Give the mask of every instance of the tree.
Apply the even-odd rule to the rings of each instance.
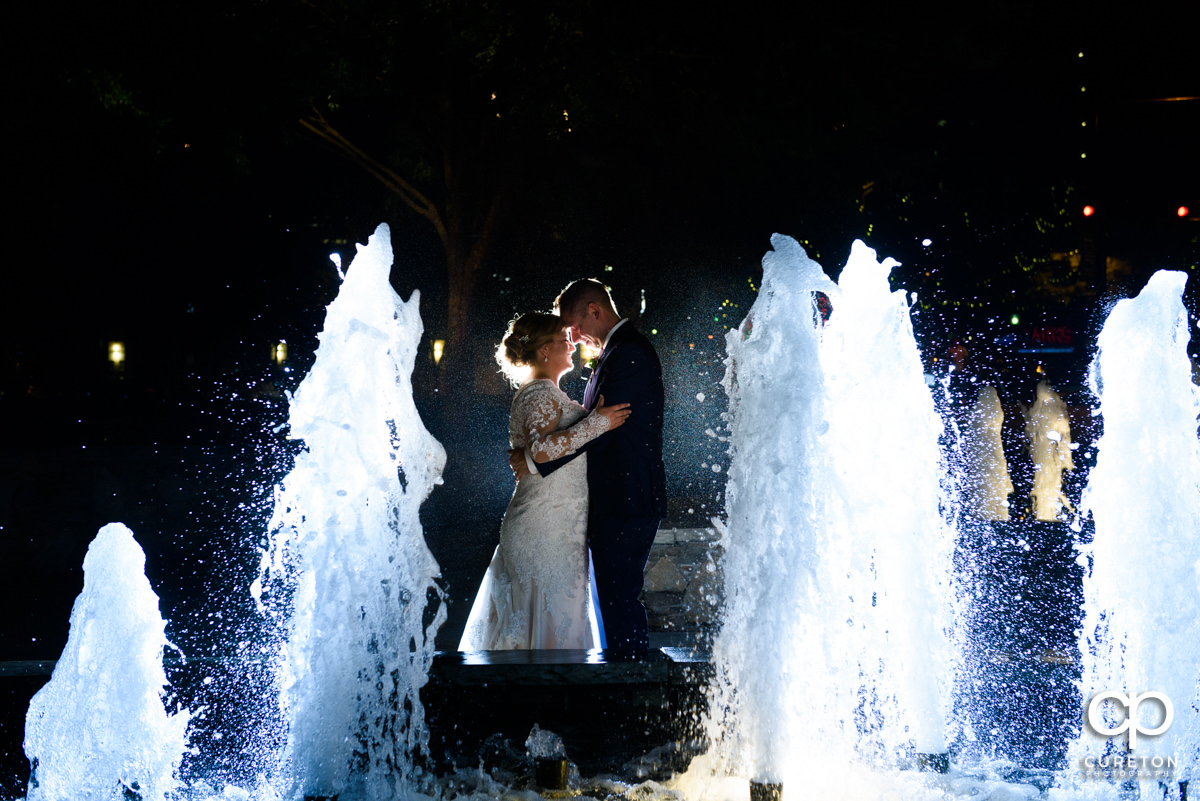
[[[305,107],[298,124],[368,174],[410,210],[428,221],[443,246],[446,261],[448,353],[460,365],[472,357],[470,339],[481,270],[494,247],[499,229],[511,218],[526,188],[547,161],[547,152],[569,129],[582,12],[589,5],[556,1],[532,4],[470,3],[437,0],[416,4],[309,0],[299,5],[285,3],[277,9],[301,50],[293,61],[310,66],[292,79],[303,83]]]

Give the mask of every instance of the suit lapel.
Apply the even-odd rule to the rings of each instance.
[[[607,345],[601,353],[586,386],[583,405],[590,411],[595,409],[599,399],[598,391],[600,374],[604,367],[607,359],[621,339],[624,329],[631,324],[627,322],[618,329],[613,334]]]

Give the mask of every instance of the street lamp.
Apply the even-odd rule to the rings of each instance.
[[[125,344],[120,341],[110,341],[107,346],[108,358],[118,372],[123,370],[126,357]]]

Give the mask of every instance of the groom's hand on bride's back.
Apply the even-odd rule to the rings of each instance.
[[[523,449],[508,449],[509,464],[516,480],[520,481],[523,477],[531,472],[528,466]]]

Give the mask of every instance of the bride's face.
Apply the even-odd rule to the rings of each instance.
[[[568,372],[574,368],[574,361],[575,347],[567,330],[563,329],[557,338],[548,345],[548,372],[557,376]]]

